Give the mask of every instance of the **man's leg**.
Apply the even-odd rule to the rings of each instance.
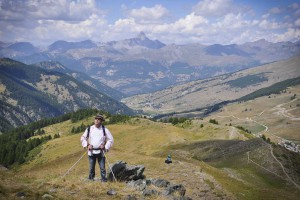
[[[99,156],[98,161],[100,168],[101,176],[101,180],[104,182],[108,181],[107,180],[106,176],[105,161],[105,157],[102,152],[101,154],[100,152]]]
[[[93,154],[92,156],[88,156],[89,158],[89,179],[92,180],[94,179],[95,175],[95,170],[96,158]]]

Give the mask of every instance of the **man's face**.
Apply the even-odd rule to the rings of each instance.
[[[96,126],[100,126],[102,122],[102,119],[99,118],[95,118],[95,122],[94,122]]]

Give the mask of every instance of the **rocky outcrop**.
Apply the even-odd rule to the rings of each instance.
[[[119,161],[115,163],[114,163],[111,168],[114,174],[114,177],[111,171],[108,176],[108,180],[113,181],[115,175],[115,178],[119,181],[127,181],[143,179],[145,178],[143,174],[145,167],[142,165],[131,166],[127,165],[127,163],[123,161]]]
[[[111,166],[112,173],[111,171],[108,176],[108,180],[112,181],[116,178],[117,181],[126,182],[128,186],[134,188],[138,191],[141,191],[142,196],[157,196],[155,195],[169,196],[175,199],[192,199],[185,196],[186,188],[181,184],[173,184],[167,180],[161,179],[147,179],[143,174],[145,167],[142,165],[135,165],[133,166],[127,165],[127,163],[123,161],[119,161],[115,163]]]

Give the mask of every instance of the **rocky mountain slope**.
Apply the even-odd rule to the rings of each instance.
[[[152,114],[156,114],[178,112],[203,108],[225,101],[238,99],[259,89],[267,87],[279,82],[289,79],[300,77],[299,62],[300,64],[300,56],[296,56],[289,59],[268,64],[253,68],[240,71],[234,73],[217,76],[170,87],[166,89],[152,93],[128,97],[122,100],[125,104],[134,109],[143,111]]]
[[[77,80],[82,82],[87,85],[88,85],[93,88],[98,90],[99,92],[111,97],[114,99],[119,100],[125,97],[125,94],[122,93],[104,84],[97,80],[92,78],[84,73],[71,70],[67,68],[58,62],[52,61],[46,61],[38,63],[32,65],[36,66],[49,70],[60,72],[68,75],[71,76]]]
[[[39,67],[31,66],[9,59],[2,58],[4,59],[0,59],[0,82],[1,120],[1,131],[6,130],[10,127],[15,127],[44,118],[57,116],[67,112],[75,111],[81,108],[96,108],[114,113],[133,114],[133,111],[123,104],[114,99],[83,83],[70,76],[59,72],[46,70]]]
[[[218,44],[211,45],[193,44],[186,44],[182,45],[172,44],[167,45],[157,40],[150,40],[142,31],[136,37],[119,41],[113,41],[105,43],[101,42],[94,42],[89,40],[78,42],[74,42],[58,41],[42,49],[38,49],[29,43],[1,44],[0,57],[8,57],[29,64],[50,60],[59,62],[70,69],[86,73],[94,78],[99,80],[103,83],[127,95],[132,95],[152,92],[160,90],[172,85],[229,73],[263,64],[286,59],[300,54],[300,48],[299,43],[286,42],[272,43],[265,40],[260,40],[239,45],[235,44],[226,45]]]

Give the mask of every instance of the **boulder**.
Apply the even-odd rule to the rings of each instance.
[[[186,191],[186,190],[183,185],[179,184],[170,184],[163,193],[165,195],[172,195],[174,192],[178,192],[180,196],[184,196]]]
[[[119,161],[113,164],[112,164],[111,168],[112,172],[109,171],[108,180],[113,181],[114,179],[113,174],[111,173],[113,172],[117,181],[123,181],[127,182],[132,180],[136,181],[134,180],[144,179],[145,177],[143,174],[145,167],[142,165],[132,165],[134,166],[127,165],[127,163],[123,161]]]
[[[127,182],[127,185],[136,189],[137,190],[142,191],[146,189],[146,180],[144,179],[140,179],[135,181],[134,180]]]
[[[151,183],[157,187],[166,187],[171,184],[170,183],[170,182],[166,180],[162,179],[153,179],[152,178]]]
[[[111,195],[112,196],[117,194],[117,192],[113,189],[109,189],[111,190],[107,191],[107,195]]]
[[[161,194],[157,191],[152,189],[145,189],[143,192],[143,196],[153,196]]]

